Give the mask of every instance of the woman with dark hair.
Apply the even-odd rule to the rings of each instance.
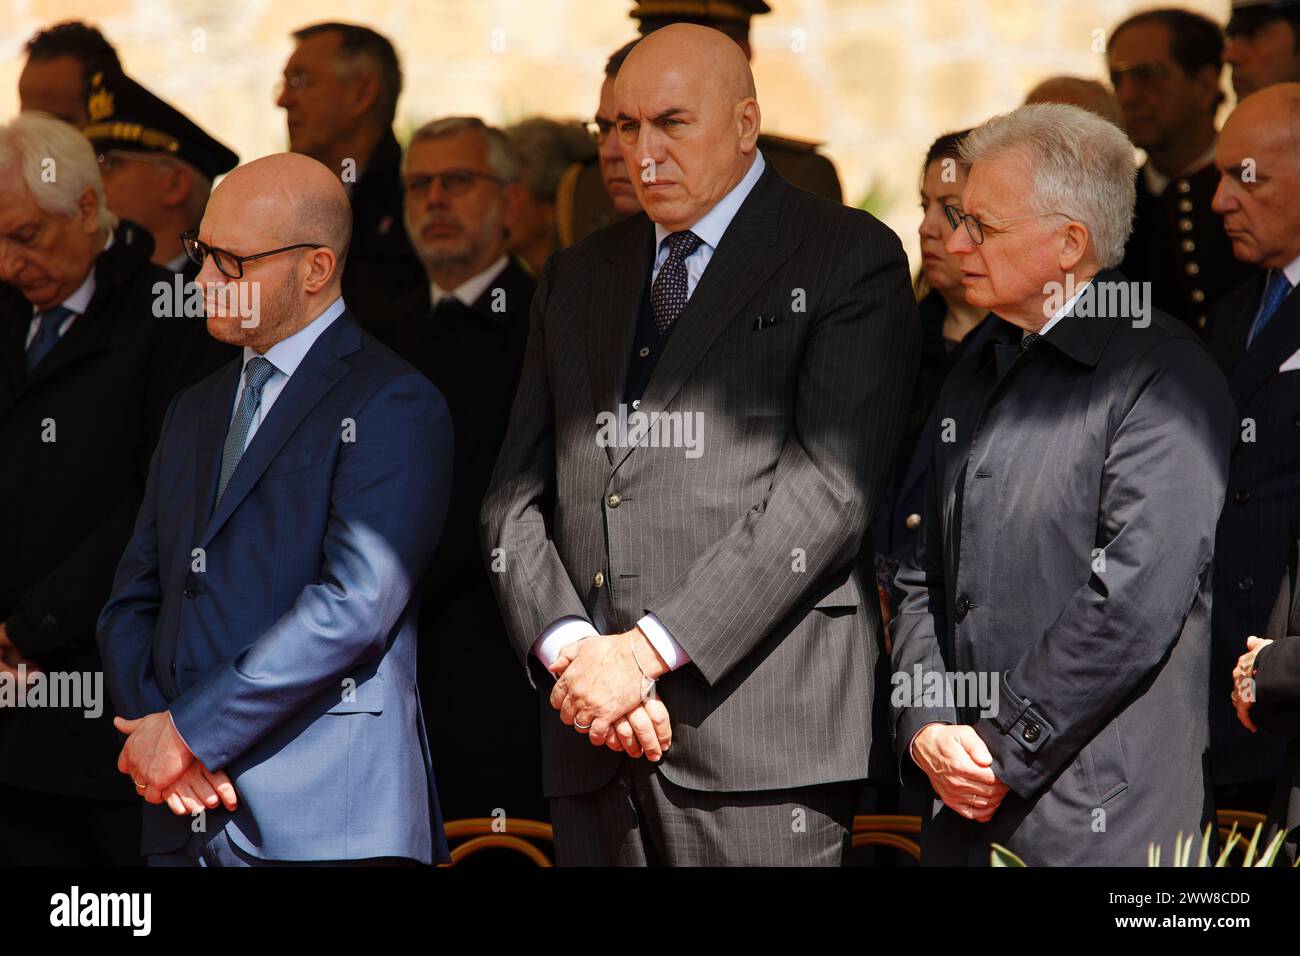
[[[884,618],[889,620],[894,573],[898,556],[911,546],[921,525],[921,500],[930,463],[930,446],[935,426],[929,417],[949,370],[964,356],[971,353],[1001,328],[1006,333],[1011,327],[982,309],[967,304],[957,259],[943,248],[952,231],[943,209],[947,205],[959,205],[969,171],[960,158],[960,146],[968,130],[941,135],[930,147],[921,172],[920,195],[923,218],[919,227],[921,267],[915,283],[923,337],[922,354],[908,426],[897,456],[893,481],[886,489],[871,528]]]

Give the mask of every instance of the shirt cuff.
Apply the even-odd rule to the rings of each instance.
[[[637,624],[663,660],[670,671],[683,666],[691,660],[690,656],[671,636],[654,614],[648,613],[639,620]]]
[[[561,618],[549,625],[533,645],[532,651],[545,666],[549,669],[558,657],[561,648],[578,640],[592,636],[596,636],[598,632],[590,622],[578,616],[572,615]]]
[[[176,734],[180,739],[182,743],[191,754],[193,757],[194,753],[193,750],[188,744],[176,725],[174,718],[170,710],[168,710],[167,713],[173,729]]]

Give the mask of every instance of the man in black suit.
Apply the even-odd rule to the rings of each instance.
[[[1285,831],[1283,850],[1289,862],[1294,865],[1300,848],[1300,511],[1298,507],[1291,523],[1290,536],[1292,540],[1283,578],[1266,625],[1260,632],[1247,638],[1247,649],[1239,658],[1233,672],[1234,689],[1231,698],[1241,725],[1253,734],[1262,729],[1288,738],[1284,763],[1269,809],[1269,823],[1264,840],[1271,841],[1279,830]]]
[[[201,320],[171,312],[171,274],[149,262],[153,246],[147,231],[117,219],[107,208],[93,150],[71,125],[33,112],[0,127],[0,444],[0,525],[6,533],[0,556],[0,681],[38,668],[47,675],[82,675],[82,681],[103,676],[94,630],[98,612],[109,596],[114,570],[132,531],[153,446],[172,395],[234,354],[208,337]],[[97,707],[25,706],[0,708],[0,864],[139,864],[139,799],[115,766],[122,742],[112,723],[112,705],[101,696]],[[32,180],[21,155],[51,156],[60,170],[56,181]]]
[[[352,203],[353,227],[342,290],[351,312],[368,331],[387,342],[391,339],[394,316],[391,304],[394,296],[406,294],[424,283],[424,272],[402,226],[401,148],[391,128],[403,82],[400,65],[391,41],[371,29],[351,24],[324,21],[293,32],[297,44],[285,67],[277,104],[285,110],[291,151],[313,157],[339,176]]]
[[[1231,809],[1264,810],[1283,755],[1279,740],[1265,735],[1249,736],[1236,719],[1229,703],[1231,671],[1249,635],[1261,633],[1285,569],[1289,544],[1287,523],[1300,492],[1300,298],[1291,291],[1300,280],[1300,167],[1293,148],[1300,129],[1300,83],[1273,85],[1243,100],[1224,125],[1215,160],[1222,177],[1214,201],[1226,224],[1236,258],[1259,268],[1259,276],[1234,291],[1212,313],[1205,340],[1227,376],[1237,411],[1228,496],[1219,529],[1215,570],[1214,637],[1210,698],[1215,777],[1221,788],[1219,806]]]
[[[534,281],[505,250],[521,198],[520,160],[506,135],[473,117],[452,117],[429,122],[414,133],[404,161],[405,225],[429,280],[397,303],[394,348],[438,387],[451,411],[455,440],[452,492],[446,524],[428,572],[420,628],[419,669],[443,814],[448,819],[491,816],[503,811],[508,817],[545,820],[548,812],[542,794],[536,701],[517,675],[477,542],[477,517],[502,442],[523,359]],[[475,701],[473,719],[466,719],[465,701]]]
[[[922,830],[923,863],[987,866],[991,841],[1005,845],[1032,865],[1142,865],[1150,840],[1172,851],[1178,833],[1197,834],[1211,817],[1205,689],[1208,680],[1211,560],[1226,479],[1231,405],[1223,378],[1193,331],[1150,306],[1142,288],[1112,268],[1122,257],[1134,199],[1132,144],[1118,128],[1086,109],[1040,103],[996,117],[967,136],[961,153],[972,165],[960,206],[948,206],[953,231],[946,248],[958,258],[969,304],[988,309],[1024,331],[1020,343],[988,342],[949,374],[934,414],[940,426],[919,546],[895,579],[906,596],[892,620],[896,742],[903,777],[935,798]]]
[[[1213,160],[1216,140],[1215,115],[1224,96],[1220,88],[1224,42],[1221,26],[1202,15],[1186,10],[1168,8],[1141,12],[1120,23],[1110,35],[1107,52],[1109,72],[1123,116],[1123,129],[1148,158],[1138,172],[1134,225],[1120,269],[1129,280],[1151,282],[1154,307],[1175,316],[1199,331],[1204,329],[1209,308],[1252,275],[1254,268],[1233,258],[1221,216],[1210,207],[1218,179]]]
[[[644,211],[550,257],[534,299],[522,378],[482,516],[482,543],[515,653],[540,695],[544,779],[561,864],[841,864],[848,847],[852,816],[865,777],[886,770],[888,738],[873,720],[882,636],[866,526],[882,492],[903,428],[919,347],[919,325],[900,241],[872,216],[789,186],[757,147],[760,113],[748,64],[736,43],[711,28],[676,23],[646,37],[631,51],[616,80],[616,129]]]

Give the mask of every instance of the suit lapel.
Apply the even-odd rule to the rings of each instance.
[[[1277,371],[1280,365],[1300,348],[1300,295],[1294,292],[1287,297],[1253,344],[1247,349],[1245,343],[1259,305],[1259,298],[1253,299],[1248,314],[1237,330],[1239,337],[1237,345],[1245,351],[1230,378],[1230,390],[1240,410]]]
[[[17,315],[6,320],[9,324],[3,343],[3,354],[0,358],[0,416],[7,414],[23,386],[25,375],[25,348],[26,336],[30,326],[30,315],[27,322]]]
[[[212,515],[205,528],[200,545],[205,548],[241,501],[245,498],[296,428],[320,401],[349,370],[349,365],[340,358],[360,347],[359,330],[345,312],[315,342],[280,394],[253,436]],[[220,439],[216,456],[218,467],[227,427],[218,428]],[[234,404],[227,404],[223,410],[227,421]],[[227,394],[232,403],[234,394]]]
[[[588,313],[587,353],[594,411],[598,417],[602,412],[615,413],[621,400],[623,381],[638,313],[650,274],[654,252],[654,228],[647,218],[638,215],[635,224],[630,224],[621,243],[610,252],[609,260],[596,280]],[[616,449],[609,443],[604,443],[610,465],[615,464]]]
[[[638,411],[649,414],[665,410],[716,339],[771,275],[798,248],[798,238],[781,241],[779,218],[786,185],[770,164],[730,223],[676,324],[647,386]],[[613,456],[616,466],[630,454],[634,447],[626,447]],[[648,260],[642,265],[648,277],[650,264]],[[621,355],[626,362],[626,348]]]

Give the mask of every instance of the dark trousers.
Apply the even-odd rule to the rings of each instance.
[[[618,775],[594,792],[550,799],[557,863],[562,866],[747,866],[841,866],[850,847],[853,815],[864,781],[838,782],[784,790],[725,792],[687,790],[672,783],[647,759],[625,757]]]
[[[140,852],[143,801],[131,802],[100,800],[48,794],[0,785],[0,866],[142,866],[145,861]]]

